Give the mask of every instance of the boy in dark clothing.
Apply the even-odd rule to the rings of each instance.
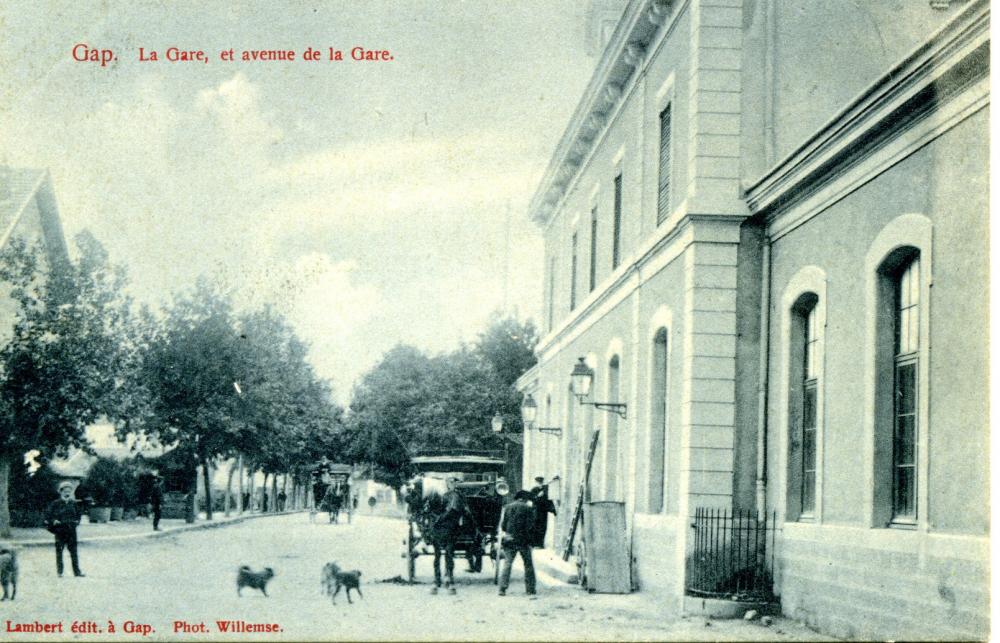
[[[536,595],[536,582],[532,559],[531,544],[533,539],[536,520],[536,509],[531,503],[531,493],[519,490],[515,495],[514,501],[504,507],[501,523],[501,541],[504,557],[504,562],[499,583],[499,595],[504,596],[509,585],[511,570],[515,555],[520,554],[524,565],[526,595]]]
[[[81,515],[77,503],[73,496],[73,485],[68,482],[64,482],[59,485],[60,498],[50,503],[46,509],[45,516],[46,527],[55,537],[56,563],[58,576],[62,577],[64,572],[63,557],[63,549],[68,547],[70,555],[74,576],[83,577],[84,575],[80,569],[78,556],[76,526],[80,523]]]

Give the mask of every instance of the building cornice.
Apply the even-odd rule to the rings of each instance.
[[[667,22],[671,13],[682,3],[675,0],[631,0],[624,11],[587,87],[556,148],[540,184],[530,202],[529,211],[530,219],[543,226],[551,217],[612,115],[625,94],[624,90],[635,73],[643,64],[650,44],[661,25]]]
[[[976,0],[954,19],[935,32],[924,44],[878,79],[794,151],[745,189],[745,196],[752,213],[780,211],[813,195],[930,114],[938,107],[976,83],[989,73],[989,0]]]

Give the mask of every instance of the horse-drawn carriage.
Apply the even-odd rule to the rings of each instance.
[[[407,486],[405,497],[408,509],[408,529],[404,555],[407,561],[407,580],[414,581],[416,558],[433,554],[435,525],[445,511],[444,499],[449,478],[458,478],[456,490],[463,498],[468,509],[467,516],[455,534],[453,543],[456,557],[464,556],[469,564],[469,571],[481,573],[483,556],[493,560],[494,581],[497,577],[500,548],[497,538],[502,508],[510,487],[502,476],[507,464],[503,459],[487,453],[466,451],[460,452],[451,451],[445,454],[422,455],[412,458],[411,463],[417,473]]]
[[[313,471],[315,505],[317,509],[329,512],[329,522],[337,522],[341,510],[346,509],[350,523],[352,511],[350,480],[352,469],[351,465],[332,463],[324,459]]]

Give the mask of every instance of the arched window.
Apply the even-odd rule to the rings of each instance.
[[[919,250],[909,245],[896,249],[887,256],[878,268],[876,314],[875,480],[875,517],[878,523],[912,527],[918,521],[918,464],[919,408],[921,337],[921,263]]]
[[[785,475],[785,520],[821,521],[823,501],[824,369],[826,313],[826,275],[819,266],[804,266],[789,279],[781,300],[781,325],[780,344],[782,377],[776,384],[781,411],[780,422],[787,433],[781,453]]]
[[[667,329],[660,327],[654,336],[653,345],[651,375],[649,455],[648,500],[647,509],[649,513],[660,513],[664,510],[665,500],[665,451],[668,417],[667,410],[668,366],[668,340]]]
[[[619,447],[619,416],[615,413],[607,413],[606,453],[604,474],[606,494],[606,499],[618,499],[620,488],[619,480],[620,476],[618,463],[619,459],[618,453]],[[607,398],[609,403],[615,403],[619,401],[620,395],[620,359],[618,355],[614,355],[608,363],[608,394]]]
[[[801,295],[792,306],[789,333],[788,413],[789,465],[788,513],[790,518],[812,519],[816,513],[819,392],[819,358],[818,295],[810,292]]]

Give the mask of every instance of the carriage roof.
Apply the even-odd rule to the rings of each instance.
[[[491,456],[473,455],[425,455],[412,458],[411,463],[418,470],[424,472],[460,472],[497,471],[502,470],[506,463],[503,459]]]

